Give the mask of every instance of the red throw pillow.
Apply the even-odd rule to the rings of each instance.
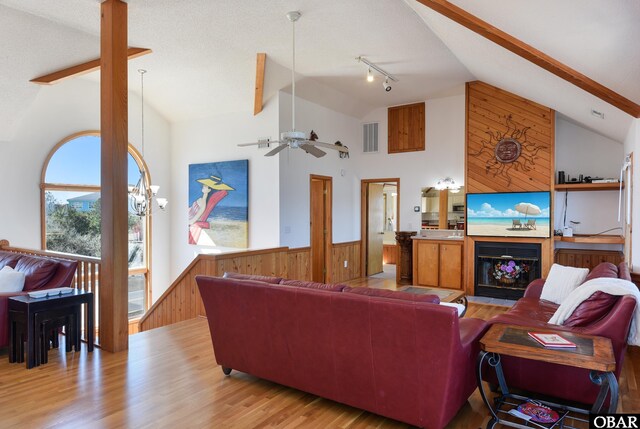
[[[25,274],[25,283],[23,291],[29,291],[41,288],[46,285],[56,272],[58,266],[58,262],[42,258],[27,256],[23,256],[18,262],[15,267],[15,270]]]
[[[361,287],[353,288],[347,287],[343,292],[361,295],[381,297],[396,299],[405,301],[422,302],[428,302],[436,304],[440,304],[440,300],[437,295],[427,294],[419,294],[393,290]]]
[[[238,273],[229,272],[225,272],[222,278],[226,278],[242,280],[252,280],[259,281],[271,284],[278,284],[282,281],[282,277],[276,277],[257,275],[242,274]]]
[[[585,279],[583,283],[596,278],[600,278],[604,277],[609,278],[618,278],[618,270],[617,266],[609,262],[602,262],[592,269]]]
[[[284,279],[279,283],[283,285],[302,287],[314,289],[328,290],[333,291],[341,291],[347,286],[340,284],[327,284],[316,282],[305,281],[297,280],[288,280]]]
[[[579,305],[565,322],[563,326],[574,327],[583,327],[591,325],[601,319],[609,313],[615,305],[620,297],[620,296],[611,295],[600,291],[597,291]]]

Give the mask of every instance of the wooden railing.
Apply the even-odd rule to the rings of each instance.
[[[94,319],[96,322],[95,326],[98,327],[98,310],[97,299],[99,292],[101,258],[89,257],[59,252],[12,247],[8,240],[0,240],[0,250],[21,254],[38,256],[48,258],[56,258],[77,261],[78,263],[74,277],[70,286],[77,289],[81,289],[94,293],[94,298],[96,301]],[[98,336],[94,336],[97,342]]]

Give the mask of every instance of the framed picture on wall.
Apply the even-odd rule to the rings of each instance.
[[[189,176],[188,193],[189,197],[188,218],[189,227],[188,242],[192,244],[221,247],[242,248],[248,248],[248,160],[239,160],[189,165]]]

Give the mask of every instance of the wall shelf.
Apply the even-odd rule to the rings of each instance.
[[[575,243],[596,244],[624,244],[625,240],[623,236],[617,235],[575,235],[571,237],[554,236],[554,241],[559,241]]]
[[[598,191],[615,190],[619,190],[620,186],[620,182],[615,182],[613,183],[577,183],[555,184],[554,188],[556,192],[557,191]],[[624,189],[624,182],[622,186]]]

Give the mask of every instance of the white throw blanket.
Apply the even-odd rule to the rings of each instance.
[[[577,307],[594,293],[598,291],[617,296],[626,295],[631,295],[635,297],[637,303],[631,324],[628,340],[628,344],[633,345],[640,345],[640,331],[638,331],[638,325],[640,322],[640,292],[633,282],[616,278],[596,278],[586,282],[577,288],[566,297],[549,321],[550,324],[562,325],[571,315]]]

